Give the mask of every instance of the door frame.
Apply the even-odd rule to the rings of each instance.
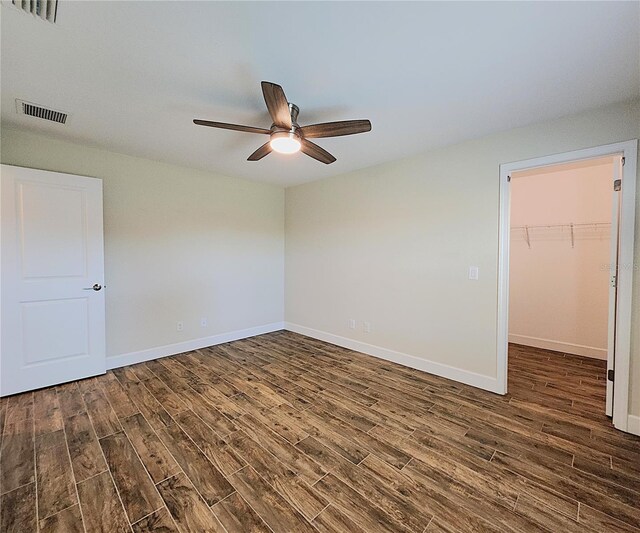
[[[507,394],[508,368],[509,267],[510,237],[510,174],[516,171],[620,154],[626,159],[623,167],[620,212],[620,239],[618,280],[618,298],[616,315],[615,364],[615,381],[613,409],[613,425],[623,431],[627,431],[629,414],[629,390],[632,311],[636,190],[638,139],[508,163],[500,164],[499,221],[498,289],[497,330],[497,377],[498,393]]]

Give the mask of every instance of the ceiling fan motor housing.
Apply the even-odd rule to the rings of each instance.
[[[277,124],[272,124],[271,129],[271,139],[282,137],[294,137],[299,140],[303,138],[299,131],[300,127],[297,121],[299,113],[299,107],[292,103],[288,103],[291,119],[292,125],[291,129],[287,129],[276,125]]]

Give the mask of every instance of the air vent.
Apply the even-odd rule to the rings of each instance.
[[[56,21],[58,0],[12,0],[13,5],[26,12],[53,23]]]
[[[67,113],[51,109],[35,104],[19,100],[16,100],[16,106],[18,114],[30,116],[63,124],[65,124],[68,118],[68,114]]]

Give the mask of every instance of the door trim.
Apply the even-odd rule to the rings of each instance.
[[[621,154],[625,159],[622,178],[623,182],[620,212],[620,239],[619,262],[618,293],[615,375],[616,384],[614,394],[613,425],[619,429],[628,432],[629,402],[632,298],[633,278],[638,139],[605,145],[504,164],[500,164],[499,223],[497,341],[497,378],[499,393],[507,394],[509,287],[510,210],[510,192],[509,175],[516,171],[611,155]]]

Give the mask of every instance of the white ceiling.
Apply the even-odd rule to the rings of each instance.
[[[437,146],[565,115],[640,95],[640,2],[421,3],[377,2],[85,2],[60,0],[56,25],[37,20],[3,0],[1,28],[1,121],[119,152],[282,185],[296,184],[396,159]],[[194,126],[193,117],[265,127],[271,126],[260,91],[261,79],[282,84],[289,100],[300,106],[300,124],[369,117],[373,125],[372,133],[317,141],[337,157],[337,162],[327,166],[300,154],[292,156],[273,154],[259,162],[246,162],[248,155],[267,140],[262,136]],[[15,114],[16,97],[71,113],[71,120],[63,126]]]

